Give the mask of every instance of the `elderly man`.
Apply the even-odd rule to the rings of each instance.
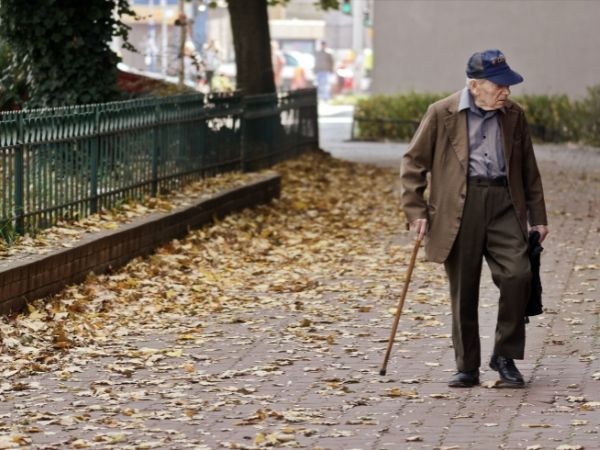
[[[430,105],[402,161],[401,179],[403,208],[409,222],[419,238],[426,237],[426,255],[429,260],[444,263],[449,280],[452,308],[452,334],[457,370],[447,384],[452,387],[469,387],[479,384],[479,369],[481,362],[478,317],[479,286],[483,256],[491,271],[493,280],[500,292],[494,347],[489,366],[499,373],[501,383],[520,388],[525,382],[513,360],[524,358],[525,334],[525,309],[530,292],[531,272],[528,256],[528,231],[538,230],[542,242],[548,232],[546,212],[542,186],[523,109],[508,99],[511,85],[522,82],[523,78],[509,67],[503,54],[497,49],[474,53],[467,63],[467,86],[461,91]],[[428,200],[424,195],[430,173]]]

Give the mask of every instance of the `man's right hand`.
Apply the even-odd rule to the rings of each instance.
[[[427,219],[415,219],[411,224],[411,228],[415,231],[417,238],[417,239],[422,240],[424,237],[427,230]]]

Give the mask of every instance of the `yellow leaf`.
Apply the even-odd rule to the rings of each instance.
[[[404,391],[396,387],[387,390],[385,395],[391,397],[399,397],[414,398],[418,398],[418,394],[414,391]]]
[[[298,201],[294,201],[292,204],[292,207],[297,210],[302,210],[307,209],[308,205],[304,202],[299,200]]]
[[[197,410],[193,408],[186,408],[184,411],[184,413],[187,417],[191,418],[195,417],[194,416],[197,412]]]
[[[271,444],[277,444],[279,440],[278,437],[277,433],[271,433],[266,436],[266,440]]]
[[[257,434],[254,441],[256,445],[259,445],[265,442],[265,434],[261,432]]]
[[[182,341],[189,340],[194,340],[199,336],[197,336],[190,334],[182,334],[177,337],[177,340],[184,340]]]
[[[187,363],[183,365],[183,368],[186,372],[191,373],[195,372],[196,370],[195,366],[191,363]]]
[[[116,222],[106,222],[101,224],[101,227],[105,229],[113,230],[118,228],[119,226],[120,225]]]
[[[303,327],[310,327],[312,323],[311,322],[309,319],[304,318],[300,323],[300,326]]]
[[[599,408],[600,408],[600,402],[586,402],[581,406],[581,410],[588,411],[595,410]]]

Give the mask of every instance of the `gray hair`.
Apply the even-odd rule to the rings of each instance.
[[[485,80],[483,79],[476,79],[467,77],[466,80],[466,86],[469,87],[470,87],[470,84],[472,81],[477,82],[481,82]]]

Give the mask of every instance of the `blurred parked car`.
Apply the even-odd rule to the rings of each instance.
[[[285,60],[285,64],[282,70],[282,86],[283,90],[288,90],[296,88],[307,87],[313,86],[315,81],[314,69],[315,59],[313,55],[301,52],[284,50],[283,53]]]
[[[282,90],[288,90],[303,87],[309,87],[314,85],[315,78],[314,71],[314,56],[310,54],[294,51],[285,50],[282,52],[285,59],[285,63],[282,70]],[[226,77],[234,83],[236,75],[236,65],[234,61],[233,62],[221,63],[216,73]]]

